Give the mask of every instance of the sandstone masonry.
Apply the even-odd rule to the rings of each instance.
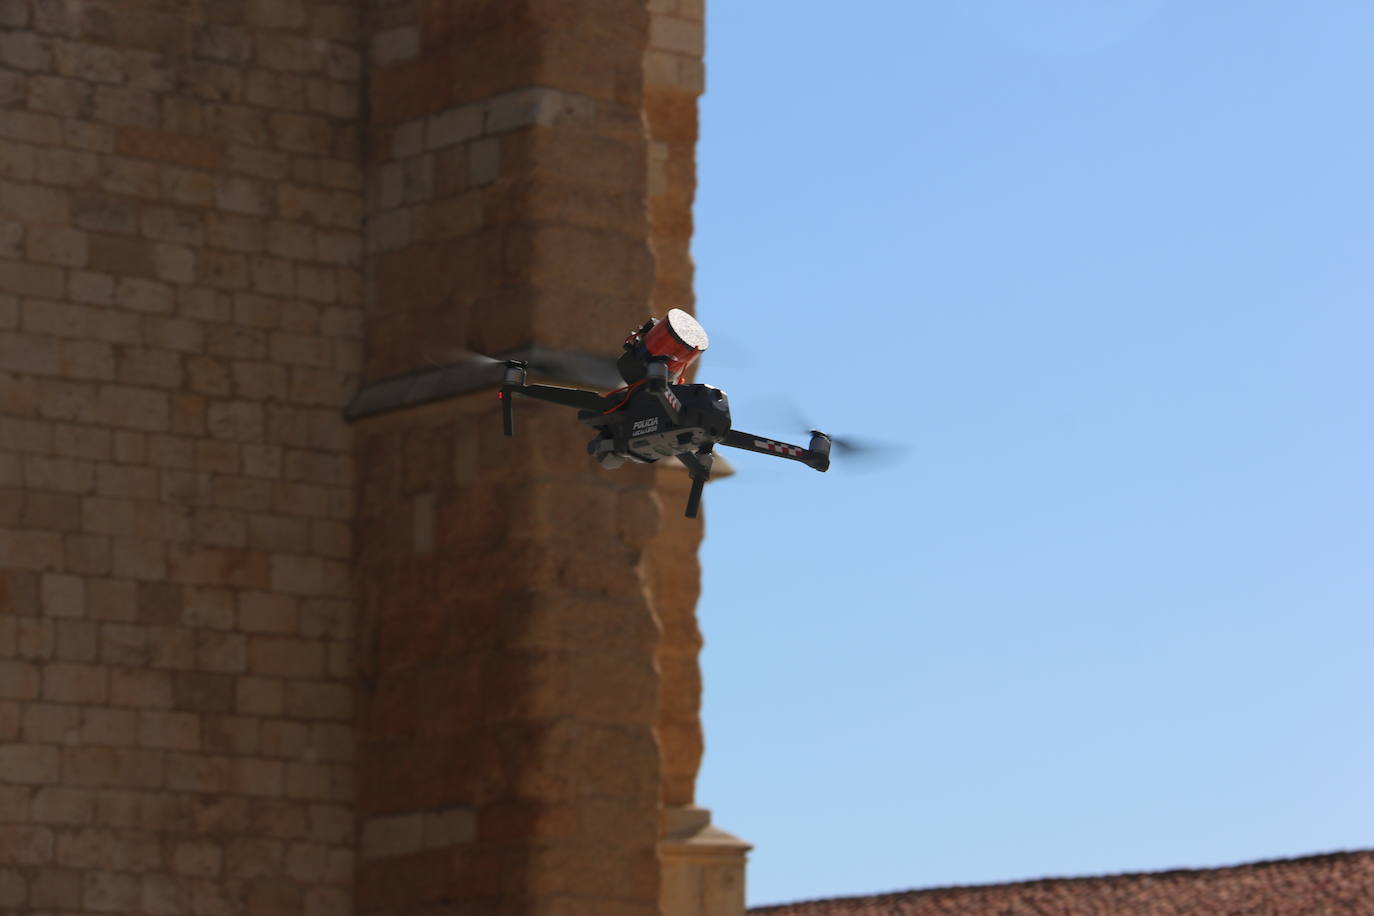
[[[359,14],[351,4],[201,4],[0,3],[0,410],[0,888],[5,912],[340,913],[350,909],[355,861],[352,588],[353,461],[338,405],[358,378],[362,334]]]
[[[677,484],[645,467],[607,474],[586,465],[581,429],[537,405],[523,412],[521,438],[505,441],[489,393],[346,425],[340,410],[361,384],[444,360],[460,349],[499,351],[534,342],[605,354],[649,311],[691,306],[690,217],[702,44],[701,4],[692,0],[203,0],[0,0],[0,912],[289,916],[689,912],[659,899],[666,886],[711,887],[710,913],[742,911],[742,847],[716,877],[665,875],[660,840],[690,807],[699,754],[695,524],[660,525],[659,492]]]

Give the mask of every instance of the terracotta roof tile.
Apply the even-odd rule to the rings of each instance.
[[[1007,884],[939,888],[869,896],[839,898],[751,908],[748,913],[760,916],[1071,916],[1196,916],[1215,913],[1230,916],[1296,916],[1302,914],[1369,916],[1374,913],[1374,851],[1351,851],[1209,869],[1182,870],[1077,878],[1054,878]]]

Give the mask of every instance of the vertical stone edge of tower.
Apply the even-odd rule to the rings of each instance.
[[[665,467],[658,472],[657,490],[664,510],[660,531],[648,549],[647,578],[662,633],[655,658],[661,676],[657,729],[663,768],[660,854],[662,869],[661,909],[666,916],[735,916],[745,911],[745,860],[751,845],[712,826],[710,812],[695,805],[695,784],[704,746],[700,717],[701,683],[699,656],[703,641],[696,617],[701,571],[697,552],[703,536],[703,520],[682,518],[677,508],[685,502],[689,481],[679,468]],[[695,311],[693,264],[690,251],[696,183],[696,145],[699,133],[698,100],[705,88],[705,13],[703,0],[650,0],[650,36],[645,58],[645,113],[649,137],[649,207],[655,270],[652,311],[659,315],[674,307]]]
[[[587,462],[584,431],[566,411],[521,401],[518,437],[504,438],[495,398],[488,392],[359,421],[355,426],[359,484],[359,915],[388,913],[461,902],[467,912],[645,916],[659,912],[658,826],[660,767],[656,735],[658,626],[644,581],[643,556],[660,523],[652,468],[634,467],[607,474]],[[649,16],[642,0],[578,4],[541,0],[452,0],[418,5],[372,4],[367,149],[366,382],[444,362],[461,350],[500,352],[532,344],[613,356],[624,333],[644,319],[655,282],[648,209],[649,156],[643,111]]]

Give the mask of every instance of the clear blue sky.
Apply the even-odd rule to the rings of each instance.
[[[1139,0],[818,3],[806,0],[708,2],[708,94],[703,98],[696,245],[699,317],[718,341],[698,377],[730,391],[737,427],[766,434],[793,434],[773,397],[785,393],[820,427],[907,445],[903,463],[866,474],[830,473],[730,450],[738,475],[708,488],[703,602],[706,756],[697,794],[722,826],[757,844],[750,866],[750,903],[963,883],[1196,866],[1374,845],[1374,494],[1374,356],[1374,5],[1366,2],[1150,2]]]

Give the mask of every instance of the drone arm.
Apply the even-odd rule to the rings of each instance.
[[[513,395],[517,393],[526,396],[577,409],[600,412],[606,409],[609,399],[592,391],[536,384],[521,384],[508,382],[501,389],[500,395],[503,400],[503,413],[504,431],[507,436],[513,435]]]
[[[584,410],[604,410],[607,405],[607,399],[601,395],[588,390],[534,384],[512,388],[519,394],[561,405]]]
[[[823,472],[829,468],[829,451],[830,439],[820,434],[813,434],[811,448],[806,448],[733,429],[728,431],[721,441],[724,445],[773,456],[791,459]]]
[[[537,384],[524,384],[522,372],[518,377],[514,375],[508,375],[506,384],[502,386],[500,393],[503,403],[503,422],[505,435],[510,436],[514,435],[513,398],[516,393],[557,404],[583,410],[600,412],[604,410],[609,399],[590,391]]]

